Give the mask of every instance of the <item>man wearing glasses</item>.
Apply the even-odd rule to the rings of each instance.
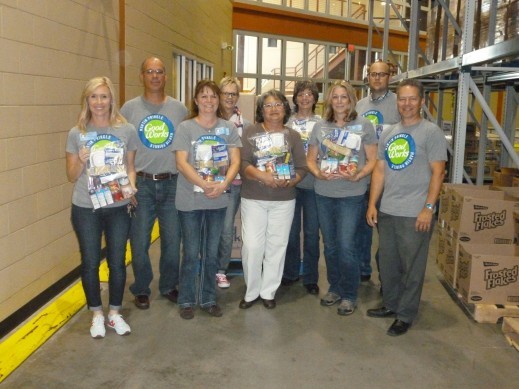
[[[159,292],[172,302],[177,303],[181,239],[180,224],[175,203],[178,171],[176,167],[175,156],[171,149],[176,129],[180,123],[187,115],[187,109],[182,103],[165,94],[165,87],[167,79],[164,63],[157,57],[149,57],[141,64],[140,79],[144,87],[143,95],[126,102],[121,109],[121,112],[129,122],[135,126],[140,140],[136,155],[135,166],[137,173],[137,192],[135,196],[136,208],[132,221],[130,236],[133,269],[135,280],[129,289],[135,297],[134,302],[138,309],[148,309],[150,305],[150,285],[153,275],[149,254],[152,228],[157,218],[161,237],[161,252],[159,264],[160,277],[159,282]]]
[[[371,121],[375,128],[378,140],[383,130],[400,121],[400,115],[397,108],[396,99],[396,94],[388,90],[390,77],[390,65],[386,62],[378,60],[369,66],[368,73],[369,95],[358,102],[356,108],[357,112]],[[359,227],[357,245],[358,254],[360,255],[361,271],[361,281],[366,282],[370,280],[372,271],[371,264],[372,228],[363,220]],[[369,196],[369,186],[366,195],[366,207]],[[378,251],[377,253],[377,267],[378,265]]]

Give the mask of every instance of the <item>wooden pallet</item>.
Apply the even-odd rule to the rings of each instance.
[[[475,321],[479,323],[497,323],[501,318],[510,317],[515,317],[519,318],[519,305],[508,305],[486,304],[467,304],[469,312],[472,316]]]
[[[506,338],[510,345],[512,345],[515,349],[519,351],[519,318],[506,317],[503,319],[502,330]]]
[[[519,318],[519,305],[509,305],[487,304],[474,304],[468,303],[462,298],[461,294],[450,285],[442,276],[438,278],[450,296],[467,315],[479,323],[496,323],[503,317]]]

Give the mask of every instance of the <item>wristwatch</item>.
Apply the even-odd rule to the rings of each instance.
[[[435,209],[435,206],[434,205],[430,203],[426,203],[425,205],[425,209],[426,207],[427,209],[432,211],[433,213]]]

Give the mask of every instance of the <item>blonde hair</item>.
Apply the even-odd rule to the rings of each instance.
[[[236,85],[237,87],[238,97],[241,87],[240,80],[239,82],[238,78],[230,76],[225,76],[220,80],[219,87],[221,89],[223,89],[224,86],[231,85]]]
[[[110,92],[111,101],[110,112],[110,124],[115,127],[125,123],[127,123],[126,119],[121,115],[115,103],[115,92],[113,84],[108,77],[101,76],[90,79],[86,84],[81,95],[81,102],[82,108],[78,118],[77,126],[83,134],[86,132],[86,128],[91,119],[92,115],[88,103],[88,98],[98,87],[103,86],[107,87]]]
[[[349,100],[350,108],[349,106],[349,111],[346,117],[347,122],[357,119],[357,113],[355,109],[357,102],[357,98],[355,90],[347,81],[342,80],[334,82],[328,89],[327,94],[325,101],[326,109],[325,107],[324,119],[329,122],[335,122],[335,117],[334,112],[332,106],[332,95],[335,88],[340,87],[344,88],[346,90]]]

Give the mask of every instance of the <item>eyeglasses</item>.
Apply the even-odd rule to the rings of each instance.
[[[230,97],[233,98],[238,96],[238,93],[230,92],[222,92],[221,94],[228,98]]]
[[[146,69],[144,72],[145,74],[150,75],[154,74],[154,73],[158,75],[163,75],[165,73],[164,69]]]
[[[370,72],[369,75],[372,78],[383,78],[389,76],[389,73],[383,72]]]
[[[278,108],[283,107],[283,103],[268,103],[270,104],[265,104],[263,105],[264,109],[270,110],[274,108]]]
[[[297,97],[299,98],[308,97],[306,98],[313,97],[313,94],[311,93],[301,93],[297,94]]]

